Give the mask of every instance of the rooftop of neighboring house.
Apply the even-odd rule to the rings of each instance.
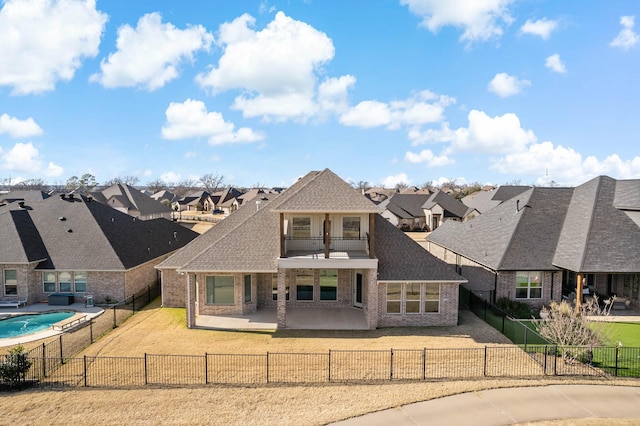
[[[495,207],[504,201],[514,197],[530,188],[527,186],[502,186],[496,189],[492,187],[488,190],[480,190],[468,195],[461,200],[465,205],[476,210],[480,213],[484,213],[489,210]]]
[[[170,207],[156,200],[127,184],[123,183],[118,183],[99,191],[93,192],[89,195],[96,200],[115,208],[126,209],[128,213],[137,216],[146,216],[156,214],[168,213],[171,212]]]
[[[429,198],[431,194],[425,194],[413,193],[407,194],[401,193],[396,195],[385,201],[384,208],[399,218],[404,219],[409,219],[423,217],[426,216],[422,207]]]
[[[549,270],[561,268],[584,273],[595,273],[636,272],[640,270],[640,180],[616,180],[606,176],[599,176],[575,188],[543,187],[530,188],[477,217],[464,223],[447,222],[430,234],[426,239],[494,270]]]
[[[445,217],[451,217],[464,218],[469,209],[467,206],[443,190],[438,190],[429,197],[422,207],[426,210],[431,210],[437,205],[443,209]]]
[[[126,270],[175,251],[194,239],[198,234],[166,219],[139,220],[85,196],[60,194],[43,200],[20,203],[16,202],[0,207],[0,238],[3,242],[0,246],[0,263],[24,264],[38,261],[38,269],[119,271]]]

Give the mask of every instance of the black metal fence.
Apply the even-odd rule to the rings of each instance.
[[[359,383],[387,381],[424,381],[444,379],[510,378],[558,376],[640,377],[640,348],[622,347],[562,347],[546,345],[528,345],[526,351],[514,346],[450,349],[332,350],[325,353],[208,354],[200,355],[166,355],[146,354],[141,357],[122,357],[88,356],[65,359],[29,356],[33,363],[24,380],[45,387],[96,387],[125,388],[149,385],[176,386],[221,384],[244,385],[264,384]]]
[[[513,343],[526,346],[531,344],[536,345],[552,345],[553,343],[548,341],[544,338],[534,329],[526,325],[532,325],[532,322],[519,320],[510,317],[509,315],[494,304],[487,300],[482,298],[466,289],[461,286],[460,293],[465,292],[465,299],[468,300],[470,310],[477,316],[509,338]]]
[[[160,285],[156,284],[151,286],[117,304],[105,308],[102,314],[87,321],[60,335],[56,338],[43,343],[28,351],[27,355],[33,362],[30,374],[34,377],[49,377],[50,373],[62,365],[71,362],[71,357],[86,348],[107,332],[119,326],[135,312],[148,304],[160,295]],[[0,363],[6,358],[6,354],[0,357]]]

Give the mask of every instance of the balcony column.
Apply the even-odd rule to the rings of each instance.
[[[285,248],[285,239],[284,218],[284,213],[280,213],[279,217],[280,229],[280,258],[284,258],[286,253]]]
[[[329,215],[328,213],[325,214],[324,231],[324,238],[325,254],[325,258],[329,259],[330,255],[330,251],[331,233],[331,224],[330,220]]]
[[[374,258],[376,258],[375,251],[375,220],[376,214],[374,213],[370,213],[369,216],[369,257],[373,259]]]

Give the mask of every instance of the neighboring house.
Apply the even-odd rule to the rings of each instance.
[[[0,206],[3,205],[8,204],[12,202],[19,201],[29,202],[34,201],[40,201],[49,198],[49,194],[43,191],[37,190],[14,190],[16,191],[11,191],[5,194],[0,195]]]
[[[616,180],[602,175],[574,188],[531,188],[474,219],[463,223],[446,223],[428,236],[426,247],[433,254],[455,266],[458,272],[468,280],[467,287],[488,299],[505,297],[526,302],[537,308],[565,297],[572,299],[586,294],[595,293],[606,298],[614,294],[639,307],[640,267],[640,180]]]
[[[178,200],[177,196],[171,192],[167,190],[161,190],[151,195],[151,198],[168,206],[171,207],[172,204]]]
[[[231,187],[217,192],[212,195],[212,198],[215,204],[215,209],[224,211],[223,212],[227,215],[234,211],[239,207],[241,203],[238,198],[242,196],[242,192],[235,188]]]
[[[124,213],[142,220],[156,219],[158,218],[171,219],[171,208],[167,205],[160,202],[143,193],[130,185],[123,183],[118,183],[100,191],[93,192],[89,195],[95,199],[95,200],[108,205],[113,208]]]
[[[210,212],[217,207],[215,199],[211,194],[203,190],[195,191],[180,199],[174,202],[172,205],[174,211],[203,212]]]
[[[139,220],[85,196],[60,194],[40,201],[16,202],[0,207],[0,268],[2,272],[0,297],[25,300],[30,304],[47,300],[48,296],[55,293],[71,293],[81,300],[90,293],[98,303],[109,300],[120,301],[158,281],[158,274],[154,267],[169,255],[195,238],[198,234],[165,219]]]
[[[429,230],[435,230],[446,221],[452,220],[455,221],[462,221],[466,219],[468,215],[475,215],[475,210],[468,207],[448,193],[443,190],[438,190],[429,197],[422,207],[424,209],[425,219]]]
[[[156,267],[162,272],[163,306],[187,308],[187,326],[196,327],[205,316],[243,316],[262,310],[271,310],[279,327],[296,327],[289,314],[303,315],[325,308],[344,309],[356,314],[365,328],[396,326],[456,325],[458,317],[458,285],[464,281],[449,265],[433,256],[379,215],[379,208],[329,169],[309,173],[281,194],[266,194],[256,203],[247,204]]]
[[[471,194],[461,199],[462,203],[471,208],[476,210],[479,215],[497,206],[503,202],[529,189],[529,186],[510,186],[502,186],[498,188],[489,187],[488,189],[482,189]]]
[[[402,194],[396,194],[378,205],[385,210],[380,214],[394,225],[406,231],[421,231],[427,229],[425,213],[422,207],[430,197],[430,194],[420,194],[416,193]]]
[[[364,192],[365,197],[369,199],[374,203],[378,204],[392,197],[399,192],[397,189],[376,188],[372,188]]]

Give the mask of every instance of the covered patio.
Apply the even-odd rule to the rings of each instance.
[[[286,329],[342,330],[369,330],[364,313],[361,309],[349,307],[286,307]],[[230,316],[200,315],[196,316],[195,324],[197,328],[229,330],[277,330],[277,312],[275,307],[260,309],[253,314]]]

